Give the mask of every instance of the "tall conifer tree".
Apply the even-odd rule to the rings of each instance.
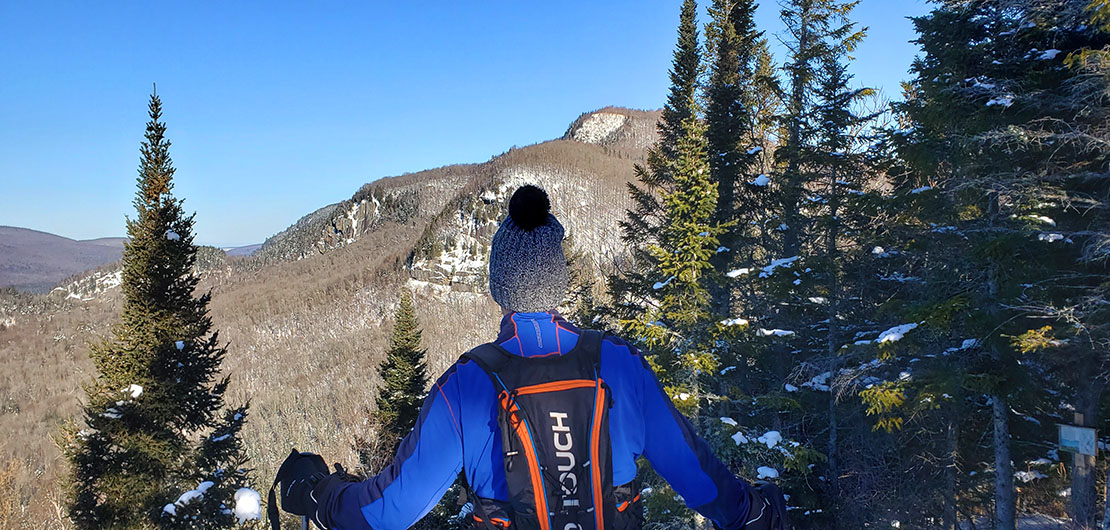
[[[615,305],[617,321],[628,321],[637,318],[652,301],[654,295],[652,273],[656,265],[655,259],[648,250],[648,245],[658,242],[660,228],[664,221],[663,206],[660,201],[660,195],[673,189],[673,169],[678,157],[678,143],[683,135],[683,122],[697,114],[696,95],[701,64],[696,16],[697,6],[695,0],[684,0],[681,10],[677,43],[670,73],[671,85],[661,118],[657,125],[660,137],[657,143],[648,150],[646,166],[638,165],[634,169],[638,183],[629,183],[628,187],[633,206],[621,222],[622,238],[630,249],[632,261],[617,274],[610,277],[608,288]]]
[[[193,296],[199,279],[193,272],[197,249],[193,241],[194,217],[184,215],[181,201],[172,195],[174,172],[159,98],[152,94],[134,205],[139,216],[126,222],[129,239],[123,252],[122,291],[124,296],[122,318],[112,331],[112,338],[92,346],[91,355],[98,375],[86,388],[85,429],[65,433],[63,447],[71,466],[69,516],[79,528],[214,528],[235,526],[236,518],[227,507],[235,505],[234,494],[248,482],[240,433],[246,417],[246,406],[228,410],[222,405],[229,378],[219,376],[220,364],[226,352],[213,328],[206,309],[211,295]]]
[[[377,409],[384,423],[397,438],[405,436],[414,426],[419,416],[427,385],[426,366],[424,359],[425,351],[420,348],[421,340],[421,332],[413,303],[412,294],[408,289],[402,289],[398,308],[395,314],[389,349],[379,371],[383,384],[376,399]]]
[[[952,2],[915,21],[925,54],[915,65],[914,97],[904,105],[913,127],[893,137],[912,170],[898,191],[918,197],[916,208],[929,223],[914,236],[933,265],[924,274],[934,301],[946,291],[962,315],[951,326],[970,339],[961,353],[970,359],[967,388],[990,397],[985,404],[993,437],[995,529],[1014,529],[1019,492],[1014,483],[1015,463],[1044,456],[1013,440],[1040,441],[1055,434],[1032,428],[1013,411],[1041,407],[1052,410],[1058,399],[1052,392],[1066,393],[1078,414],[1069,420],[1095,427],[1105,371],[1106,318],[1095,307],[1105,302],[1105,290],[1096,279],[1106,274],[1106,215],[1106,196],[1104,150],[1091,147],[1106,135],[1104,99],[1089,96],[1106,93],[1106,62],[1099,57],[1108,35],[1086,9],[1086,2],[1021,0],[1002,4],[984,1]],[[1081,528],[1095,524],[1094,474],[1078,466],[1071,475],[1071,514]],[[1027,496],[1037,487],[1023,483],[1020,495]]]
[[[755,177],[751,173],[765,142],[756,133],[755,104],[757,56],[761,33],[756,31],[754,22],[755,2],[751,0],[716,0],[709,10],[712,21],[707,30],[708,47],[713,55],[709,84],[706,88],[707,103],[706,112],[708,153],[712,176],[718,187],[718,201],[714,219],[719,223],[734,223],[734,227],[723,234],[721,240],[723,249],[714,256],[715,267],[722,275],[731,268],[733,254],[750,243],[745,236],[750,236],[751,224],[737,221],[737,214],[743,212],[744,221],[756,213],[755,202],[741,187]],[[718,285],[713,286],[713,308],[719,314],[730,315],[732,288],[717,275]]]

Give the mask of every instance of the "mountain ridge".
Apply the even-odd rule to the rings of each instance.
[[[481,289],[483,254],[488,251],[488,241],[504,213],[504,204],[513,188],[526,183],[539,184],[551,193],[554,207],[576,244],[597,250],[590,253],[592,267],[601,268],[622,252],[615,228],[629,204],[624,185],[632,179],[632,165],[645,159],[646,151],[657,139],[656,124],[662,112],[610,106],[578,115],[562,137],[522,147],[513,147],[483,163],[451,165],[377,179],[360,187],[351,198],[313,211],[263,243],[257,254],[263,260],[298,260],[346,246],[387,222],[425,224],[425,228],[406,261],[413,279],[457,286],[464,289]]]
[[[120,259],[126,238],[102,238],[87,240],[77,240],[43,231],[28,228],[9,226],[0,226],[0,287],[8,287],[29,292],[42,293],[50,290],[53,286],[71,276],[85,272]]]

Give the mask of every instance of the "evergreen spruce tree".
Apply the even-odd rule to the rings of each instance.
[[[647,248],[658,265],[648,273],[655,276],[653,302],[635,319],[623,322],[626,335],[639,338],[637,345],[653,367],[667,395],[671,397],[679,411],[696,420],[701,406],[712,397],[706,394],[708,380],[719,368],[715,322],[712,317],[709,287],[713,270],[711,260],[719,246],[719,236],[727,229],[712,220],[717,200],[715,183],[711,181],[707,160],[704,124],[694,117],[684,120],[685,137],[680,138],[673,172],[674,184],[673,191],[662,194],[664,221],[659,231],[659,240]],[[646,500],[650,520],[687,519],[693,515],[676,503],[669,487],[662,483],[652,483],[652,488],[660,490]]]
[[[139,216],[126,222],[129,239],[123,254],[122,291],[124,296],[122,319],[113,329],[112,337],[92,346],[91,356],[97,371],[96,379],[86,386],[85,430],[68,429],[62,436],[63,451],[70,464],[68,513],[78,528],[232,528],[237,522],[232,510],[237,492],[249,483],[240,435],[246,416],[246,406],[224,409],[223,396],[230,379],[218,375],[225,352],[206,312],[210,294],[194,295],[198,279],[193,273],[197,249],[193,242],[194,217],[184,215],[181,200],[172,196],[174,170],[169,154],[170,141],[166,140],[160,99],[152,94],[134,205]]]
[[[630,250],[631,262],[622,266],[620,271],[608,277],[608,290],[614,305],[611,317],[619,323],[637,319],[652,302],[654,295],[652,274],[657,265],[654,257],[648,250],[649,245],[658,242],[664,214],[659,195],[673,189],[673,167],[677,162],[678,143],[683,135],[683,122],[696,114],[696,94],[701,61],[696,18],[697,6],[695,0],[685,0],[682,6],[678,31],[678,40],[670,73],[671,87],[657,128],[660,134],[659,142],[648,150],[646,166],[637,164],[634,171],[638,182],[627,184],[633,205],[620,223],[623,240]]]
[[[726,386],[744,390],[732,396],[734,414],[749,413],[744,421],[743,440],[773,432],[783,440],[782,447],[766,454],[747,448],[749,458],[769,467],[799,471],[780,477],[795,505],[824,513],[795,523],[828,526],[838,521],[828,488],[815,495],[807,473],[818,469],[830,443],[837,443],[823,419],[833,423],[837,409],[833,396],[812,392],[832,386],[833,370],[842,333],[836,327],[849,308],[837,304],[833,282],[844,274],[829,262],[845,238],[846,211],[835,210],[848,201],[846,182],[855,180],[851,189],[860,189],[864,165],[861,156],[848,156],[862,145],[851,144],[847,129],[866,119],[847,111],[860,94],[840,86],[846,81],[841,75],[837,89],[822,90],[821,67],[839,63],[863,37],[848,17],[856,3],[827,0],[794,0],[783,4],[788,59],[784,66],[786,86],[777,129],[767,122],[765,96],[774,85],[766,79],[770,61],[757,40],[751,52],[753,87],[740,95],[744,107],[751,110],[746,141],[741,146],[750,168],[735,197],[744,204],[737,210],[739,249],[726,275],[740,293],[728,323],[744,322],[752,325],[736,329],[732,344],[742,344],[747,351],[733,353],[735,369],[724,380]],[[799,389],[791,377],[829,373],[821,382]],[[816,406],[830,412],[822,417],[804,413]],[[768,160],[763,150],[774,147],[774,159]],[[774,130],[775,146],[765,137]],[[824,431],[823,440],[812,435]],[[824,402],[806,403],[824,397]]]
[[[407,289],[402,289],[398,308],[395,314],[389,349],[379,371],[383,384],[376,399],[377,410],[384,425],[391,433],[399,438],[404,436],[414,427],[419,415],[427,384],[426,367],[424,359],[425,351],[420,348],[421,332],[415,311],[411,292]]]
[[[428,384],[426,373],[425,352],[421,347],[421,331],[415,311],[412,292],[402,287],[386,358],[378,371],[383,382],[375,401],[377,409],[371,416],[372,424],[378,431],[375,438],[371,440],[356,436],[353,445],[360,462],[359,476],[367,477],[378,474],[391,462],[393,452],[400,441],[412,431],[419,417]],[[455,516],[458,510],[458,500],[463,490],[462,473],[436,506],[411,528],[418,529],[439,530],[459,528],[462,523]]]
[[[1105,63],[1088,53],[1105,46],[1107,34],[1083,2],[1022,0],[1003,4],[982,1],[952,2],[915,21],[925,55],[913,66],[916,77],[903,110],[910,119],[907,128],[892,136],[909,168],[894,193],[907,199],[903,209],[919,219],[901,240],[913,242],[907,254],[928,265],[912,275],[927,283],[918,312],[925,322],[944,321],[943,337],[960,342],[944,350],[968,363],[960,384],[967,401],[956,404],[963,422],[985,414],[985,426],[993,432],[993,492],[995,529],[1013,529],[1018,501],[1027,505],[1039,490],[1063,489],[1058,473],[1025,475],[1019,492],[1014,483],[1015,464],[1045,459],[1035,444],[1052,441],[1054,433],[1013,411],[1054,409],[1063,393],[1081,416],[1060,418],[1096,427],[1104,357],[1097,345],[1106,340],[1106,318],[1090,305],[1106,298],[1096,279],[1105,275],[1105,258],[1094,259],[1106,238],[1105,203],[1105,159],[1101,150],[1090,148],[1105,132],[1106,103],[1086,96],[1106,90]],[[1071,474],[1071,515],[1080,528],[1094,525],[1094,475],[1077,470]],[[969,503],[978,484],[968,477],[957,477],[963,486],[945,505]],[[955,457],[978,462],[972,444],[951,445]],[[955,510],[946,507],[945,527],[951,527]]]
[[[756,177],[751,174],[766,141],[756,132],[755,107],[757,55],[760,51],[761,33],[756,31],[753,19],[756,5],[752,0],[716,0],[709,10],[712,22],[707,29],[708,47],[714,55],[711,65],[711,75],[706,91],[707,101],[706,114],[709,161],[713,179],[718,185],[718,202],[714,218],[719,224],[732,223],[734,227],[721,236],[722,250],[714,256],[715,269],[722,274],[732,269],[733,254],[750,243],[746,238],[752,230],[750,223],[739,222],[738,213],[742,214],[743,221],[758,213],[758,189],[743,194],[742,186]],[[732,285],[719,279],[719,284],[713,286],[714,311],[726,316],[731,313]]]

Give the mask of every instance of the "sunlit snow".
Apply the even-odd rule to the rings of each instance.
[[[893,327],[881,333],[877,341],[879,343],[895,342],[901,340],[908,331],[915,329],[919,325],[916,323],[909,323]]]
[[[203,497],[207,490],[215,484],[210,481],[205,481],[200,483],[196,489],[187,491],[180,496],[174,504],[178,507],[183,507],[195,499]],[[175,514],[176,509],[171,507],[174,505],[167,505],[163,511],[168,513]]]
[[[760,335],[765,336],[772,336],[772,335],[780,337],[792,336],[796,333],[794,331],[778,329],[768,329],[760,328],[758,331]]]
[[[240,524],[248,520],[257,520],[261,518],[261,495],[256,491],[249,488],[239,488],[234,495],[235,504],[234,513]]]
[[[778,443],[782,441],[782,437],[780,432],[772,430],[767,432],[756,440],[761,443],[766,444],[768,448],[774,448]]]
[[[757,479],[774,478],[779,478],[779,472],[773,468],[768,467],[764,466],[757,467]]]
[[[736,278],[742,275],[745,275],[751,272],[751,269],[747,268],[738,268],[740,269],[735,269],[728,272],[726,276],[730,278]]]
[[[772,260],[770,264],[762,269],[762,271],[759,276],[763,278],[771,276],[778,267],[792,267],[793,263],[800,259],[800,256],[794,256],[792,257]]]

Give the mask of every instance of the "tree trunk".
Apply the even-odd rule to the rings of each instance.
[[[1105,501],[1104,512],[1101,526],[1101,530],[1110,530],[1110,487],[1105,488]],[[1107,484],[1110,484],[1110,467],[1107,470]]]
[[[957,471],[958,441],[957,422],[954,415],[949,415],[946,427],[945,443],[945,484],[943,518],[943,530],[954,530],[957,525],[957,503],[956,499],[957,489]]]
[[[830,199],[830,207],[828,227],[826,234],[826,262],[828,269],[828,316],[827,353],[830,359],[830,367],[828,413],[829,428],[828,467],[829,488],[832,499],[831,506],[830,529],[835,530],[839,518],[840,507],[838,433],[837,389],[833,387],[840,365],[839,346],[841,341],[838,316],[840,296],[840,262],[838,251],[839,224],[837,220],[839,205],[839,196],[837,192],[838,174],[835,166],[829,178],[828,192]]]
[[[1077,528],[1085,530],[1095,528],[1097,503],[1096,481],[1093,456],[1077,454],[1073,456],[1075,463],[1071,479],[1071,514],[1073,523]],[[1075,416],[1075,422],[1076,426],[1093,427],[1096,423],[1097,409],[1101,391],[1100,386],[1088,378],[1081,378],[1079,382],[1079,409]],[[1081,373],[1088,374],[1092,372],[1085,370]]]
[[[1014,486],[1014,474],[1011,459],[1011,442],[1008,423],[1008,404],[1005,397],[996,394],[991,396],[994,433],[995,472],[995,530],[1016,530],[1016,498]]]

